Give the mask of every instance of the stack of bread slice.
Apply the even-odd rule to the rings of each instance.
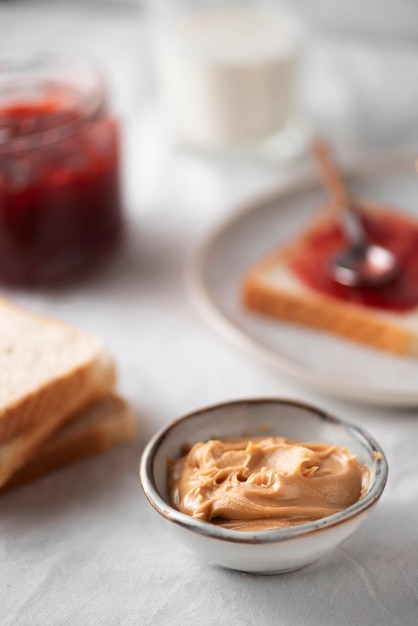
[[[134,421],[127,403],[114,394],[116,372],[113,360],[99,340],[81,332],[62,322],[24,310],[5,300],[0,300],[0,490],[24,483],[65,464],[132,439],[134,434]]]

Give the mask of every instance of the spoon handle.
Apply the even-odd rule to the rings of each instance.
[[[350,195],[346,185],[328,146],[320,138],[316,138],[312,141],[311,148],[311,152],[318,166],[321,177],[333,203],[337,208],[350,207],[351,203]]]
[[[311,152],[314,157],[319,169],[324,185],[328,191],[331,201],[334,207],[341,212],[340,222],[348,238],[353,246],[359,249],[363,248],[367,243],[367,239],[361,217],[355,207],[345,182],[333,157],[330,149],[325,142],[316,137],[311,144]]]
[[[344,206],[342,209],[340,223],[353,248],[354,248],[358,251],[364,250],[368,243],[368,241],[360,215],[357,211],[349,206]]]

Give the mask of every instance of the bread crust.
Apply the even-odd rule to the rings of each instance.
[[[111,395],[104,398],[72,417],[70,423],[61,428],[46,442],[38,449],[29,463],[15,473],[3,488],[1,492],[6,492],[17,487],[28,484],[45,475],[75,462],[106,451],[111,448],[131,441],[135,434],[135,422],[129,405],[120,397]]]
[[[249,310],[274,318],[323,330],[347,339],[396,354],[418,356],[418,339],[410,330],[375,314],[372,309],[339,300],[318,292],[304,285],[300,293],[293,292],[285,287],[268,285],[264,278],[266,272],[275,267],[283,266],[300,285],[300,281],[291,270],[289,260],[303,242],[304,238],[311,228],[315,228],[323,221],[328,221],[334,212],[326,208],[321,210],[316,220],[302,235],[289,245],[269,255],[246,273],[242,285],[242,301]],[[368,210],[380,211],[381,207],[367,205]]]
[[[321,298],[310,295],[306,298],[287,292],[276,289],[272,290],[262,284],[253,276],[249,276],[244,283],[243,292],[243,301],[248,309],[275,318],[326,331],[357,342],[397,354],[414,354],[414,344],[413,337],[408,331],[372,317],[353,306],[339,304],[326,297]]]

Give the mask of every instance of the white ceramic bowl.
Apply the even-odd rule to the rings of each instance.
[[[267,574],[286,572],[302,567],[322,556],[347,539],[364,521],[382,494],[387,478],[387,463],[383,452],[375,441],[360,429],[326,414],[320,410],[302,403],[284,399],[255,399],[232,402],[203,409],[171,422],[154,436],[143,452],[140,467],[140,479],[146,497],[172,534],[188,549],[204,559],[227,568],[247,572]],[[197,520],[173,508],[169,503],[167,488],[167,457],[178,457],[182,444],[192,444],[212,438],[258,434],[267,423],[270,427],[269,435],[304,441],[315,441],[335,444],[348,448],[357,456],[358,461],[370,469],[370,485],[367,494],[355,504],[340,512],[316,521],[286,528],[251,532],[226,529],[210,523]]]

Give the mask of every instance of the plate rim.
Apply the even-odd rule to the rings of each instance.
[[[306,366],[299,365],[287,357],[269,349],[238,326],[219,308],[206,287],[204,276],[205,267],[212,249],[220,237],[224,236],[247,216],[262,211],[269,203],[280,201],[296,193],[316,189],[322,185],[313,168],[306,168],[289,174],[280,185],[249,200],[237,203],[233,209],[231,214],[221,220],[200,240],[190,256],[186,265],[186,285],[190,300],[202,319],[221,336],[257,360],[281,372],[311,389],[329,397],[338,398],[377,406],[396,407],[410,407],[418,406],[418,392],[404,392],[394,389],[373,389],[369,387],[345,382],[331,374],[309,370]],[[417,159],[417,154],[407,153],[372,153],[345,163],[343,174],[349,178],[363,178],[386,173],[406,172]]]

